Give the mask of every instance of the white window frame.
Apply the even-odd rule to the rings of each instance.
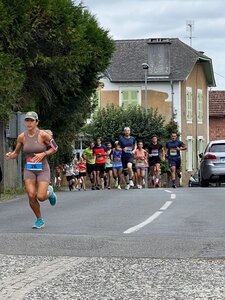
[[[198,136],[198,141],[197,145],[198,149],[197,147],[198,161],[198,165],[200,161],[199,155],[200,153],[204,153],[205,147],[205,140],[203,136]]]
[[[188,124],[191,124],[192,123],[193,113],[193,100],[192,87],[186,87],[186,120]]]
[[[193,171],[193,137],[191,136],[187,136],[186,141],[187,141],[186,145],[187,143],[186,159],[186,170],[189,171]]]
[[[203,96],[202,89],[197,89],[197,120],[198,124],[202,124],[203,122]]]
[[[119,104],[120,108],[122,106],[123,94],[124,91],[137,91],[137,105],[141,105],[141,87],[139,86],[120,86],[119,91]]]

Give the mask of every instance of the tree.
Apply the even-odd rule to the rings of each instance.
[[[92,122],[82,130],[87,133],[91,134],[95,138],[98,136],[100,136],[104,142],[110,141],[115,142],[122,133],[125,126],[129,126],[132,131],[132,135],[138,140],[140,140],[146,143],[150,142],[151,137],[154,133],[162,140],[166,139],[167,132],[165,129],[165,121],[163,116],[159,114],[157,110],[149,109],[147,111],[143,108],[139,106],[130,106],[127,108],[115,106],[111,105],[99,110],[94,114]]]
[[[0,52],[0,121],[4,121],[7,122],[9,116],[13,109],[17,110],[17,105],[18,99],[21,90],[25,80],[25,76],[22,69],[22,63],[19,59],[15,59],[9,54]]]
[[[73,140],[74,134],[84,123],[87,117],[91,114],[95,107],[91,100],[91,96],[97,87],[99,74],[103,73],[110,61],[114,48],[114,44],[107,31],[99,27],[95,17],[81,5],[75,5],[72,0],[0,0],[0,55],[8,55],[9,66],[20,79],[18,83],[13,89],[13,94],[17,95],[20,91],[20,97],[12,97],[10,104],[12,111],[19,108],[23,111],[34,110],[38,112],[43,127],[52,129],[55,137],[61,149]],[[67,145],[64,150],[69,151]]]

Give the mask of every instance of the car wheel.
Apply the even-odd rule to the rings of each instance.
[[[200,183],[201,187],[208,187],[209,186],[209,182],[210,181],[206,180],[201,179]]]

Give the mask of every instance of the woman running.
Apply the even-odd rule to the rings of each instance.
[[[121,190],[122,174],[122,170],[123,170],[121,158],[122,156],[122,150],[117,142],[115,145],[115,149],[113,149],[112,160],[113,176],[116,182],[118,183],[117,187],[120,191]]]
[[[138,182],[137,183],[137,188],[140,189],[143,187],[145,174],[145,162],[147,155],[146,149],[145,151],[143,148],[143,144],[142,142],[138,142],[137,148],[134,153],[135,158],[136,162],[136,169]]]
[[[38,229],[44,227],[45,223],[42,216],[39,203],[49,199],[51,205],[54,206],[57,199],[52,187],[49,185],[50,181],[50,170],[49,165],[47,161],[47,156],[52,154],[57,151],[58,147],[50,135],[43,130],[40,130],[38,127],[39,120],[36,112],[28,112],[25,116],[25,124],[26,130],[18,136],[17,141],[16,147],[14,151],[6,153],[6,160],[14,159],[17,158],[22,148],[26,155],[26,163],[24,171],[24,178],[26,191],[28,195],[29,201],[30,206],[34,213],[37,219],[32,227]]]

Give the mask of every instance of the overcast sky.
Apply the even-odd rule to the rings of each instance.
[[[188,20],[194,22],[193,31],[192,47],[199,51],[204,51],[206,55],[212,59],[217,87],[212,89],[221,90],[225,90],[225,0],[82,0],[83,4],[88,8],[90,12],[96,16],[100,26],[109,31],[111,36],[115,39],[127,39],[160,37],[177,38],[190,45],[189,33],[186,29],[186,24]],[[81,1],[75,1],[78,3]]]

